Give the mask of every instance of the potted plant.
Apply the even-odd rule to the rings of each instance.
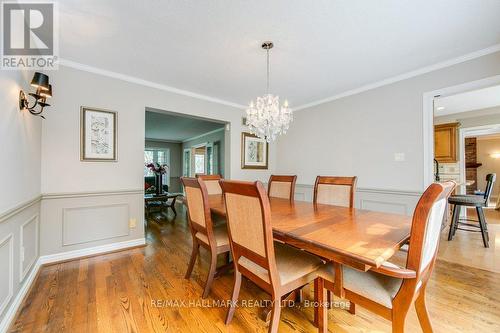
[[[161,195],[163,191],[162,180],[162,175],[167,173],[169,168],[166,164],[161,165],[157,162],[153,162],[146,165],[146,167],[150,169],[155,175],[156,179],[156,195]]]

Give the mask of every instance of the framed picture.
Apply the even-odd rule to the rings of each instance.
[[[242,148],[241,152],[242,158],[242,169],[268,169],[268,144],[265,140],[258,137],[252,134],[243,132],[242,135]]]
[[[81,161],[117,161],[117,151],[116,147],[117,137],[117,113],[112,111],[105,110],[81,106],[81,121],[80,125],[81,129]]]

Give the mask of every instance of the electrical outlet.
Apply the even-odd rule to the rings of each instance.
[[[399,161],[397,162],[405,161],[405,153],[399,152],[401,153],[395,153],[394,156],[394,161]]]
[[[131,218],[129,221],[129,228],[131,228],[131,229],[136,227],[137,223],[137,220],[135,218]]]

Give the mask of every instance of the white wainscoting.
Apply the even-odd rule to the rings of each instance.
[[[24,222],[20,227],[20,242],[19,246],[20,260],[20,269],[19,267],[20,274],[19,281],[22,282],[28,273],[32,268],[38,258],[39,254],[39,214],[36,214]]]
[[[37,270],[37,264],[39,253],[39,226],[40,204],[41,196],[39,195],[7,211],[0,214],[0,333],[7,331],[9,325],[17,309],[36,274]]]
[[[128,236],[129,232],[130,204],[111,204],[109,205],[101,205],[85,207],[81,207],[63,208],[63,218],[62,222],[63,236],[62,246],[66,246],[91,242],[106,239]]]
[[[14,287],[14,247],[13,234],[10,234],[0,240],[0,271],[2,272],[0,275],[0,313],[2,313],[7,307],[13,297]]]
[[[68,193],[44,194],[42,200],[42,221],[40,251],[41,256],[54,255],[69,252],[78,251],[121,242],[144,238],[144,212],[143,189],[123,190],[103,192]],[[135,220],[135,227],[130,226],[131,220]]]
[[[415,207],[421,195],[420,192],[378,189],[358,188],[357,187],[355,195],[355,207],[363,209],[401,214],[406,215],[412,215]],[[314,186],[305,184],[296,184],[295,195],[296,200],[312,202]]]
[[[32,285],[41,266],[45,264],[120,250],[145,244],[143,218],[144,214],[143,201],[143,189],[138,190],[123,190],[102,192],[64,193],[41,195],[0,214],[0,333],[6,332],[24,298]],[[136,227],[129,228],[130,219],[136,219]]]

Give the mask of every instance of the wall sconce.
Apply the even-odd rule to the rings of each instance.
[[[52,87],[49,83],[49,77],[43,73],[35,72],[33,78],[30,85],[36,88],[36,92],[27,94],[35,99],[33,105],[29,106],[28,98],[23,90],[20,90],[19,97],[19,106],[20,110],[26,109],[32,114],[40,117],[44,119],[46,118],[42,115],[41,115],[45,107],[49,106],[51,105],[46,103],[47,98],[52,97]],[[36,110],[37,105],[40,109]]]

